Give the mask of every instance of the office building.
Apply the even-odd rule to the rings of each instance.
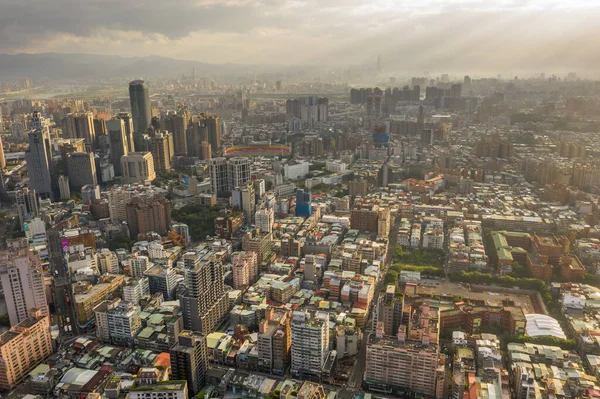
[[[291,333],[291,311],[284,308],[276,308],[270,307],[265,310],[265,318],[259,322],[258,347],[258,369],[261,371],[280,375],[284,375],[290,363]]]
[[[28,133],[29,148],[25,156],[28,174],[30,179],[29,184],[31,188],[36,190],[37,194],[44,198],[54,199],[53,186],[54,164],[52,156],[51,145],[49,133],[47,126],[34,130]]]
[[[274,209],[263,208],[255,212],[254,222],[256,226],[260,229],[260,231],[264,232],[268,234],[272,233],[272,229],[274,222]]]
[[[151,124],[151,106],[148,88],[143,80],[136,80],[129,83],[129,92],[134,135],[135,142],[137,145],[137,138],[146,133],[146,131]]]
[[[37,195],[35,189],[30,189],[27,187],[23,188],[15,192],[15,196],[20,225],[21,230],[23,227],[23,223],[28,219],[39,215],[39,203]]]
[[[434,397],[436,393],[436,383],[439,354],[438,310],[425,303],[409,307],[408,324],[401,324],[395,336],[388,337],[384,334],[384,322],[377,323],[376,332],[368,338],[366,353],[366,364],[364,380],[369,389],[384,390],[409,389],[413,392],[429,397]]]
[[[190,120],[190,115],[188,109],[183,108],[175,112],[170,113],[165,120],[166,129],[173,134],[174,150],[176,155],[188,156],[188,151],[187,136],[188,124]]]
[[[137,239],[138,234],[142,234],[152,232],[162,235],[166,234],[171,224],[171,208],[170,201],[161,194],[145,195],[134,197],[126,204],[126,220],[129,227],[131,237]]]
[[[155,179],[156,175],[154,167],[154,161],[152,153],[148,152],[134,152],[124,155],[121,159],[121,163],[123,182],[128,184],[137,183],[142,183],[146,181],[151,181]]]
[[[67,162],[67,171],[71,188],[79,191],[83,186],[90,185],[96,186],[98,184],[95,161],[93,153],[77,152],[69,155]]]
[[[43,315],[38,311],[34,311],[25,319],[0,335],[0,389],[4,391],[8,391],[12,389],[27,378],[30,372],[45,360],[53,352],[51,338],[49,316]]]
[[[135,152],[134,129],[133,123],[133,119],[131,113],[127,112],[122,112],[117,114],[116,119],[122,120],[124,125],[124,132],[128,148],[128,152]]]
[[[249,158],[241,157],[235,157],[228,159],[220,157],[218,158],[214,158],[209,161],[209,165],[210,171],[212,192],[217,195],[220,196],[228,197],[234,188],[243,186],[250,182],[251,162]]]
[[[308,217],[312,214],[312,209],[311,205],[312,197],[310,191],[306,191],[302,189],[298,189],[296,192],[296,207],[295,216]]]
[[[122,176],[121,160],[122,156],[129,154],[129,147],[125,124],[125,119],[114,119],[106,122],[106,126],[108,134],[110,149],[110,161],[114,168],[114,172],[116,176]]]
[[[228,306],[228,297],[224,287],[223,274],[223,265],[213,252],[201,255],[195,252],[188,252],[183,257],[186,289],[180,300],[181,307],[183,312],[184,328],[206,335],[214,331],[219,325],[227,314]]]
[[[329,352],[329,314],[325,312],[294,311],[291,322],[291,373],[294,377],[320,380],[322,371]]]
[[[205,382],[205,376],[208,366],[208,352],[206,338],[204,335],[188,330],[184,330],[179,335],[178,343],[170,349],[171,371],[171,379],[179,381],[187,380],[188,392],[189,397],[194,397],[200,390]]]
[[[31,309],[38,309],[43,316],[49,315],[49,311],[44,289],[44,280],[42,264],[39,253],[30,248],[26,238],[14,240],[7,242],[8,249],[0,252],[0,278],[10,322],[13,326],[25,320],[29,317]]]
[[[96,145],[96,136],[93,113],[89,112],[79,112],[68,114],[65,121],[66,133],[67,137],[73,139],[84,139],[87,151],[94,149]]]
[[[234,289],[244,289],[253,284],[257,277],[259,269],[258,266],[257,256],[255,252],[245,251],[240,252],[236,252],[232,254],[233,285]]]
[[[232,206],[234,209],[238,209],[244,212],[246,224],[250,225],[253,224],[254,219],[255,205],[255,195],[254,186],[252,183],[248,183],[247,185],[235,187],[232,192]]]
[[[68,200],[71,198],[70,187],[69,179],[68,177],[64,175],[60,175],[58,178],[58,182],[60,199],[63,200]]]
[[[174,148],[173,135],[166,131],[155,133],[151,140],[151,151],[154,161],[154,167],[156,171],[167,171],[171,170],[171,165],[174,155]]]

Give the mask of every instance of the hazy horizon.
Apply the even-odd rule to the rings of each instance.
[[[376,0],[367,2],[355,0],[261,0],[178,0],[166,3],[148,0],[122,2],[114,0],[92,0],[85,2],[70,0],[20,2],[15,0],[0,0],[0,53],[34,53],[105,54],[124,56],[160,56],[212,64],[271,65],[324,65],[339,67],[374,64],[380,54],[384,72],[409,71],[431,71],[517,74],[525,72],[560,72],[575,71],[590,75],[598,75],[600,59],[600,46],[594,38],[600,34],[600,2],[581,0],[564,2],[552,0],[486,2],[481,0],[426,0],[417,4],[405,1]]]

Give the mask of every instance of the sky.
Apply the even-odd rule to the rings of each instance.
[[[380,54],[384,69],[439,70],[493,70],[499,73],[523,70],[551,71],[555,70],[598,71],[600,61],[600,0],[265,0],[0,0],[0,53],[84,53],[135,56],[157,55],[213,63],[347,66],[373,64]]]

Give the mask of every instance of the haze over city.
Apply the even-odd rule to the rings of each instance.
[[[25,1],[1,0],[0,5],[0,53],[76,53],[130,56],[161,56],[216,64],[303,65],[342,67],[370,64],[378,54],[382,56],[386,73],[460,72],[467,70],[474,74],[519,74],[574,71],[594,75],[600,62],[600,48],[594,38],[600,36],[600,4],[596,1],[577,0],[571,1],[544,0],[522,1],[401,1],[275,0],[269,1],[225,0],[127,1],[93,0]]]

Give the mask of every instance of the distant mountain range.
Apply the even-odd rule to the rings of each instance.
[[[0,54],[0,80],[9,80],[28,78],[33,80],[44,79],[58,80],[83,79],[103,79],[127,77],[141,77],[145,78],[168,77],[178,77],[183,74],[190,76],[194,67],[198,76],[208,75],[215,76],[234,75],[238,76],[259,73],[275,73],[283,71],[287,73],[300,71],[304,67],[293,67],[223,64],[212,64],[193,61],[181,60],[158,56],[132,57],[125,57],[109,55],[48,53],[37,54]]]

